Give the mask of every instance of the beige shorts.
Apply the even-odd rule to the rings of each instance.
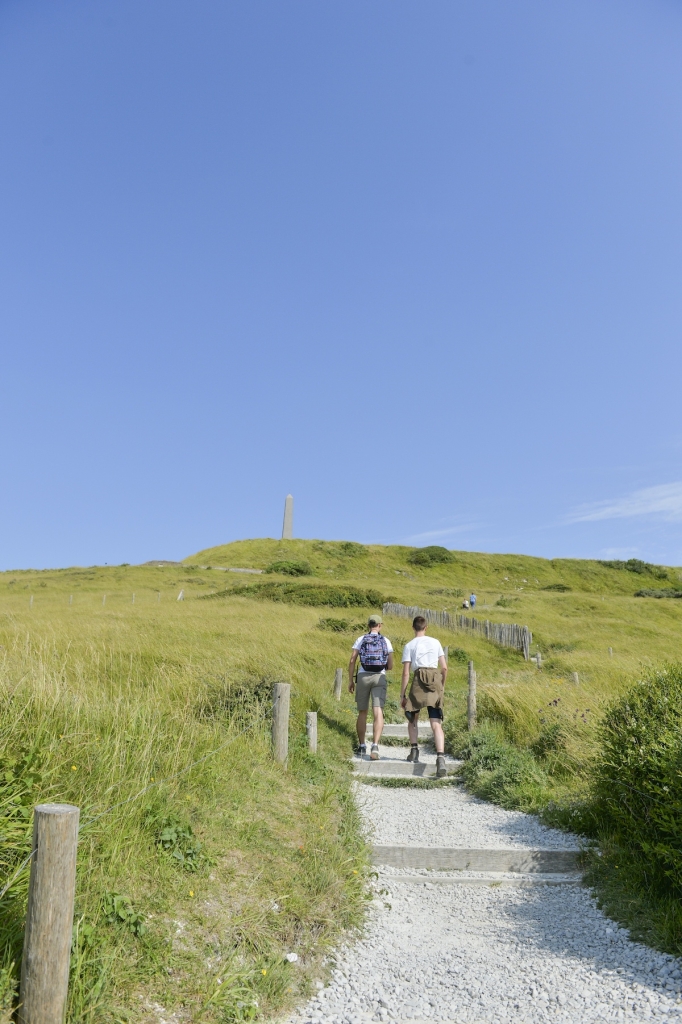
[[[355,698],[358,711],[368,711],[370,699],[373,707],[384,708],[387,694],[387,680],[385,672],[371,673],[360,670],[357,676],[355,690]]]

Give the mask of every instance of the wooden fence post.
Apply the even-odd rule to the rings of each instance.
[[[467,714],[468,730],[471,731],[476,727],[476,673],[474,669],[474,663],[471,659],[468,663],[468,685]]]
[[[337,700],[340,700],[343,682],[343,668],[337,668],[335,672],[334,691],[334,695]]]
[[[542,656],[540,651],[538,651],[536,655],[536,664],[538,669],[542,669]]]
[[[449,651],[449,646],[445,646],[444,649],[444,655],[446,663],[446,667],[448,663]]]
[[[19,1024],[63,1024],[67,999],[73,923],[79,815],[79,808],[68,804],[44,804],[35,806],[34,815],[32,857],[21,973],[20,1002],[18,1013]]]
[[[572,681],[575,685],[579,685],[580,681],[578,672],[573,672],[572,675]]]
[[[310,752],[317,753],[317,712],[306,712],[306,730],[308,741],[308,745]]]
[[[274,758],[281,763],[286,763],[288,755],[288,740],[290,697],[290,684],[282,683],[275,683],[273,689],[272,741]]]
[[[613,657],[613,649],[614,648],[610,647],[608,649],[609,656],[612,657]]]

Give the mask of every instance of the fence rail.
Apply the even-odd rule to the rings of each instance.
[[[528,627],[515,624],[494,623],[487,620],[480,620],[460,614],[451,614],[445,610],[439,611],[389,602],[383,605],[383,614],[413,619],[417,615],[423,616],[428,623],[452,630],[465,630],[480,634],[486,639],[499,645],[517,650],[524,654],[524,660],[529,660],[532,634]]]

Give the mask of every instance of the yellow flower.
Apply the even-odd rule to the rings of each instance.
[[[267,971],[266,969],[262,969],[261,972],[261,973],[264,977],[267,973]]]
[[[72,770],[75,771],[77,770],[77,767],[74,765],[72,765]]]
[[[154,777],[151,777],[151,782],[153,783],[155,781]]]
[[[358,874],[358,871],[355,869],[353,869],[353,872],[354,874]]]
[[[189,890],[189,896],[192,897],[194,896],[194,892],[193,890]]]

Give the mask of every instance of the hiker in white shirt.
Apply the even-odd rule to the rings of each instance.
[[[412,623],[416,638],[405,645],[402,656],[401,703],[408,721],[408,731],[411,747],[407,760],[413,762],[419,761],[418,736],[418,719],[421,708],[426,707],[433,735],[437,755],[436,764],[436,776],[443,777],[446,773],[444,750],[443,713],[443,702],[447,668],[443,648],[437,639],[426,636],[426,619],[422,616],[416,616]],[[411,670],[413,674],[409,694],[407,693]]]

